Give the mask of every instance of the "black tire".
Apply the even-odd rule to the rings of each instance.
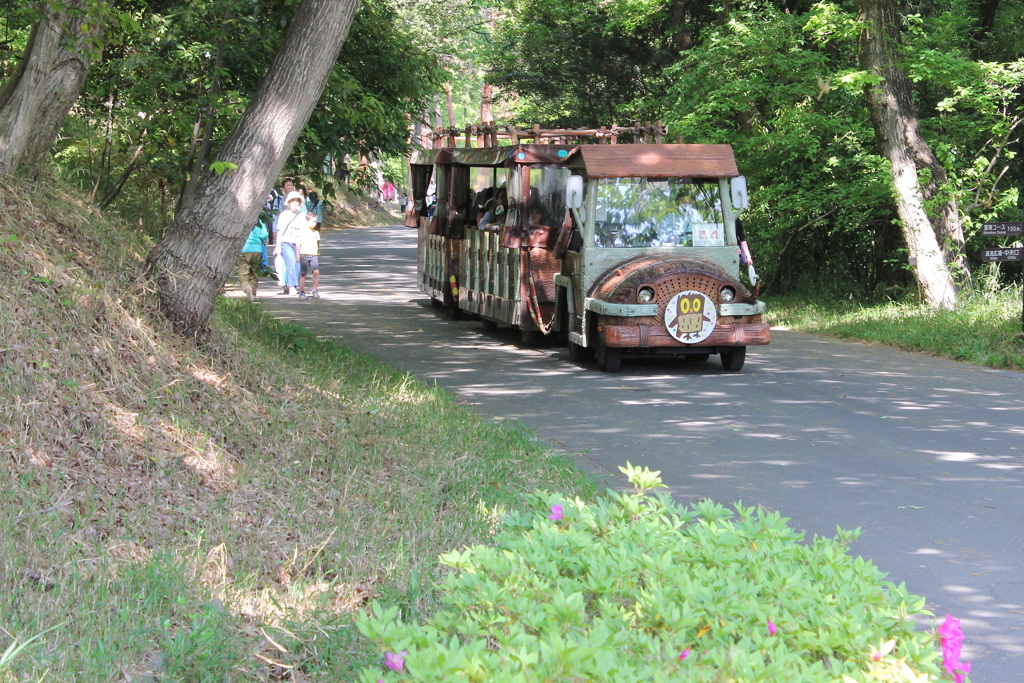
[[[593,360],[594,356],[594,349],[577,344],[570,340],[567,343],[569,359],[573,362],[585,362]]]
[[[619,371],[621,367],[622,355],[622,348],[610,347],[598,339],[596,351],[596,358],[598,366],[602,371],[611,373]]]
[[[704,362],[708,361],[710,357],[710,353],[699,353],[697,354],[688,354],[683,357],[685,361],[690,362]]]
[[[745,362],[746,346],[732,347],[728,350],[722,350],[720,353],[723,369],[730,372],[737,372],[741,370]]]
[[[498,329],[498,322],[485,318],[481,318],[482,323],[484,331],[488,332],[492,332]]]
[[[523,346],[530,347],[536,347],[541,344],[544,335],[539,330],[527,330],[523,328],[520,328],[521,340]]]
[[[438,298],[431,297],[430,299],[431,307],[437,309],[435,308],[440,308],[443,306],[443,302],[437,299]]]

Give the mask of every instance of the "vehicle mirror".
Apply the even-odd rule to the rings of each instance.
[[[565,204],[567,208],[574,209],[578,209],[583,206],[584,184],[582,176],[576,175],[571,175],[566,182],[565,199]]]
[[[731,200],[734,211],[738,214],[748,207],[748,199],[746,178],[742,176],[731,178]]]

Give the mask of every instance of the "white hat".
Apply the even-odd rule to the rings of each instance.
[[[292,191],[286,196],[285,204],[288,204],[295,200],[305,203],[305,199],[301,193],[297,191]]]

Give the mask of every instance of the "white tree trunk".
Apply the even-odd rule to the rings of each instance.
[[[921,134],[908,80],[899,67],[899,25],[894,0],[860,0],[862,28],[859,45],[861,68],[883,79],[880,84],[866,87],[867,104],[883,153],[890,162],[897,210],[910,255],[910,263],[926,303],[933,307],[951,309],[955,307],[957,298],[954,282],[942,253],[932,222],[925,208],[924,197],[918,176],[917,153],[922,147],[932,154]]]
[[[188,197],[166,234],[146,260],[156,279],[161,309],[183,336],[205,336],[219,288],[233,269],[239,251],[256,220],[267,195],[319,99],[351,25],[359,0],[303,0],[297,11],[268,72],[240,120],[217,155],[217,161],[234,163],[239,168],[219,174],[207,171],[197,190]]]
[[[0,173],[36,177],[43,168],[47,154],[54,142],[68,112],[77,99],[85,81],[92,53],[103,30],[99,19],[90,12],[90,4],[82,0],[66,0],[58,11],[48,3],[42,3],[43,19],[33,27],[21,61],[0,92]]]

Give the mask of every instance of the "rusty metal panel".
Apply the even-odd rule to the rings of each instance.
[[[684,344],[676,340],[663,326],[647,325],[599,325],[599,333],[606,344],[613,347],[634,348],[647,348],[668,347],[698,349],[702,347],[739,346],[749,346],[766,345],[770,343],[770,328],[768,323],[749,323],[751,324],[718,325],[708,338],[695,344]]]
[[[514,148],[511,160],[517,163],[527,164],[536,163],[564,163],[577,147],[577,145],[530,144],[523,144]]]
[[[667,145],[580,145],[576,154],[581,158],[587,174],[590,178],[607,177],[668,177],[727,178],[739,176],[731,145],[671,144]]]

